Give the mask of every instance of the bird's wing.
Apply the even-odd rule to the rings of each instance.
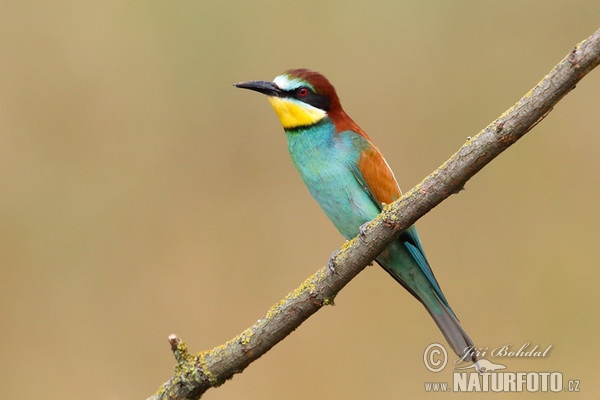
[[[384,204],[389,204],[400,197],[401,193],[395,178],[389,166],[378,149],[369,143],[369,146],[364,149],[361,153],[355,168],[353,172],[356,178],[366,191],[367,191],[380,210]]]
[[[388,204],[398,199],[401,195],[399,187],[389,166],[378,149],[369,142],[367,147],[363,150],[355,167],[353,173],[357,180],[381,210],[384,204]],[[400,239],[411,255],[432,286],[439,298],[447,305],[447,301],[428,263],[418,234],[413,225],[400,236]]]

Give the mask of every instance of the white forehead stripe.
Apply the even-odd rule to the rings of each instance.
[[[313,86],[301,80],[292,78],[291,80],[288,75],[284,74],[276,77],[273,82],[281,89],[287,91],[296,89],[301,86],[305,86],[309,87],[314,90]]]
[[[281,89],[284,90],[290,90],[294,89],[298,87],[300,82],[294,79],[290,80],[288,76],[286,75],[280,75],[275,78],[273,82]]]

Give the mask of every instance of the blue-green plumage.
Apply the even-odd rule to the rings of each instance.
[[[313,197],[346,240],[355,237],[359,232],[359,227],[377,216],[381,211],[381,207],[361,183],[363,179],[357,166],[362,152],[372,145],[362,136],[350,131],[336,133],[334,123],[328,118],[324,118],[316,124],[298,129],[286,130],[289,151],[293,162]],[[436,295],[449,308],[448,304],[428,264],[416,229],[412,226],[395,242],[376,259],[397,279],[400,279],[407,288],[422,301],[426,302],[435,312],[440,312]],[[428,294],[433,289],[435,296]]]
[[[307,70],[292,70],[277,77],[274,82],[255,81],[242,83],[236,86],[254,90],[267,94],[284,127],[292,160],[313,197],[343,236],[349,239],[358,235],[360,227],[377,216],[381,211],[383,204],[396,200],[401,194],[392,172],[380,153],[363,130],[343,111],[334,88],[321,74]],[[473,343],[461,326],[449,305],[429,265],[416,229],[412,226],[382,252],[376,260],[394,279],[400,283],[424,305],[456,353],[463,358],[470,354]]]
[[[300,129],[286,130],[289,151],[294,164],[312,195],[340,232],[348,239],[356,236],[361,225],[373,219],[380,211],[379,207],[372,201],[368,193],[362,190],[352,172],[352,166],[357,164],[361,149],[366,146],[365,139],[348,131],[340,134],[335,134],[335,128],[330,119],[326,118],[314,125]]]

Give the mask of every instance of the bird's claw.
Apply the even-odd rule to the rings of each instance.
[[[366,232],[367,228],[371,221],[367,221],[359,227],[359,237],[362,239],[364,239],[366,235]]]
[[[335,274],[336,272],[335,268],[336,266],[335,258],[336,258],[339,253],[339,250],[337,250],[333,252],[329,259],[328,264],[328,268],[331,273]]]

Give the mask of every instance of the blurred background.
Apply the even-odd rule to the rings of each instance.
[[[177,332],[195,353],[222,344],[263,316],[268,308],[320,267],[343,241],[308,193],[289,160],[283,130],[264,96],[231,87],[238,80],[271,79],[290,67],[308,67],[325,73],[337,88],[347,112],[370,134],[387,158],[404,190],[411,188],[531,88],[578,43],[599,27],[600,3],[593,1],[417,2],[93,1],[3,2],[0,20],[0,334],[2,398],[89,399],[139,399],[151,395],[170,375],[175,364],[166,337]],[[478,174],[458,196],[451,197],[418,222],[421,238],[438,279],[467,331],[479,346],[490,349],[507,344],[517,348],[527,342],[552,349],[546,359],[491,359],[514,371],[561,371],[566,379],[579,379],[586,399],[599,396],[594,357],[600,352],[599,273],[600,180],[598,176],[600,71],[593,71],[528,135]],[[223,387],[209,390],[204,399],[378,399],[459,397],[424,393],[425,381],[451,381],[452,368],[434,375],[423,366],[423,349],[444,339],[423,307],[378,267],[369,267],[338,295],[335,307],[325,307],[280,344]],[[538,397],[542,394],[500,394],[502,398]]]

